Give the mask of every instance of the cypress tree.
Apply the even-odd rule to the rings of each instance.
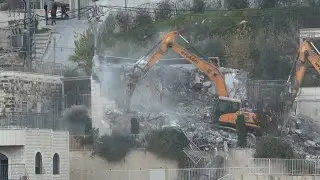
[[[236,127],[238,139],[238,146],[241,147],[246,147],[247,145],[247,132],[245,123],[245,119],[244,115],[240,112],[241,113],[238,113],[236,121]]]

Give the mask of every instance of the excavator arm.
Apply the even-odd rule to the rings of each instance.
[[[165,55],[168,53],[168,49],[172,49],[176,53],[195,66],[209,78],[212,84],[214,84],[216,89],[216,95],[219,96],[213,109],[211,119],[210,121],[213,123],[219,123],[220,125],[227,126],[236,127],[237,112],[241,109],[241,100],[230,98],[228,96],[227,89],[224,78],[223,74],[218,70],[219,62],[210,63],[203,59],[189,52],[189,51],[179,44],[176,41],[177,36],[180,36],[184,41],[188,43],[177,31],[172,31],[164,35],[157,47],[158,47],[156,51],[152,54],[147,62],[142,69],[142,73],[134,77],[130,84],[127,99],[127,110],[129,110],[131,97],[137,83],[141,78],[141,76],[145,75],[150,69],[154,65]],[[256,114],[248,112],[244,112],[246,119],[246,125],[248,129],[258,130],[260,126],[256,124]]]
[[[140,77],[147,73],[153,65],[155,65],[163,56],[167,54],[169,48],[182,57],[187,61],[191,63],[195,66],[202,72],[207,75],[211,82],[215,84],[216,90],[216,94],[219,96],[227,97],[227,90],[223,75],[219,70],[217,66],[214,65],[207,62],[201,58],[188,52],[184,47],[175,42],[176,38],[179,34],[175,31],[171,31],[163,36],[159,44],[157,49],[150,57],[146,64],[142,70],[142,74],[134,77],[132,81],[131,79],[129,95],[127,102],[130,103],[130,99],[132,95],[135,88],[135,84],[139,81]]]
[[[172,50],[181,56],[187,61],[191,63],[199,69],[199,70],[207,75],[211,82],[215,84],[216,90],[216,94],[219,96],[228,97],[227,90],[223,75],[219,70],[218,67],[215,66],[196,56],[191,54],[184,48],[180,45],[176,43],[175,42],[172,46]]]
[[[299,49],[298,55],[298,59],[295,64],[294,78],[292,79],[291,86],[291,93],[294,101],[297,95],[306,71],[307,67],[309,63],[320,73],[320,56],[319,52],[312,42],[308,41],[304,41],[301,45]]]

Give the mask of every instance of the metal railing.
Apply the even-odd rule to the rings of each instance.
[[[50,114],[52,113],[32,113],[12,112],[7,112],[5,113],[0,113],[0,128],[32,128],[47,129],[60,130],[64,130],[66,127],[66,123],[61,120],[61,116]]]
[[[0,179],[3,180],[19,180],[24,178],[27,177],[27,173],[26,171],[25,164],[8,164],[3,161],[2,162],[0,165]]]
[[[79,179],[84,180],[98,179],[119,180],[150,180],[154,179],[173,180],[269,180],[267,175],[260,175],[258,176],[250,172],[247,167],[239,168],[204,168],[176,169],[162,169],[128,170],[107,170],[103,169],[99,170],[93,168],[85,167],[85,169],[70,169],[70,179],[73,180]]]
[[[82,135],[84,136],[76,135],[69,135],[69,151],[88,151],[92,150],[92,146],[88,145],[83,141],[87,140],[85,139],[91,137],[89,136]]]
[[[30,68],[28,68],[24,66],[21,64],[8,63],[2,64],[0,65],[1,71],[16,71],[32,73],[37,73],[51,75],[55,75],[62,76],[63,74],[63,66],[62,64],[54,63],[47,62],[33,61]]]
[[[253,173],[259,174],[280,175],[296,175],[294,176],[309,175],[316,176],[320,175],[320,161],[312,161],[304,159],[273,159],[255,158],[251,158],[253,159],[249,159],[249,167],[252,167],[252,170],[260,170]]]
[[[64,102],[65,108],[69,108],[73,106],[74,105],[85,105],[87,107],[91,108],[91,94],[82,94],[78,95],[65,95],[64,98]]]

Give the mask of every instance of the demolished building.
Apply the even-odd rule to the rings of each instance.
[[[223,150],[226,144],[230,147],[237,147],[237,138],[236,133],[213,128],[208,126],[206,117],[209,117],[215,102],[212,93],[214,93],[214,88],[207,91],[193,92],[192,87],[198,80],[198,70],[191,65],[173,65],[167,66],[159,64],[153,67],[139,83],[133,95],[131,103],[131,107],[133,111],[129,113],[125,111],[125,95],[127,86],[126,82],[127,75],[133,66],[132,64],[122,64],[118,65],[112,64],[102,64],[98,73],[99,81],[94,83],[99,84],[100,100],[103,101],[103,115],[98,119],[93,118],[93,124],[100,129],[102,133],[106,132],[111,133],[116,131],[130,134],[130,123],[129,119],[134,116],[139,118],[140,126],[140,133],[142,134],[152,129],[157,129],[167,126],[173,126],[181,128],[191,140],[192,138],[198,147],[205,147],[209,144],[213,147]],[[242,99],[247,99],[248,94],[246,91],[248,82],[247,73],[242,71],[230,69],[220,68],[225,74],[226,83],[231,96]],[[295,145],[295,150],[301,154],[306,147],[310,150],[303,155],[313,157],[319,155],[313,151],[312,153],[310,149],[317,148],[317,142],[316,137],[303,138],[297,139],[297,123],[289,123],[288,126],[289,131],[287,132],[288,140],[291,144]],[[294,116],[290,116],[293,122],[305,122],[305,118]],[[255,138],[249,141],[249,146],[253,147]],[[208,86],[208,82],[203,82],[204,86]],[[309,124],[313,122],[308,121]],[[105,128],[109,130],[104,131]]]

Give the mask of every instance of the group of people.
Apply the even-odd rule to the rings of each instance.
[[[58,6],[55,2],[52,6],[52,8],[50,12],[52,23],[51,21],[51,25],[56,24],[57,12]],[[67,18],[68,18],[67,9],[66,5],[61,5],[61,16]],[[48,19],[49,21],[48,14],[48,7],[46,3],[44,6],[45,11],[46,25],[48,25]]]

